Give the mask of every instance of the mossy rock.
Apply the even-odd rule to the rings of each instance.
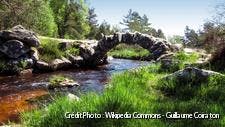
[[[64,76],[58,75],[54,75],[56,76],[52,76],[49,80],[49,84],[48,87],[49,89],[62,88],[70,88],[75,86],[79,86],[79,83],[70,78]]]

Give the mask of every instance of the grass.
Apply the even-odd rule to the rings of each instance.
[[[42,38],[41,40],[41,44],[39,52],[40,54],[40,59],[46,62],[49,62],[55,59],[59,58],[59,59],[63,57],[64,53],[63,51],[59,50],[58,45],[59,41],[51,39],[46,38]]]
[[[162,63],[161,66],[161,70],[164,71],[170,72],[174,72],[178,70],[184,69],[187,66],[189,66],[196,62],[198,60],[199,56],[197,53],[194,53],[188,54],[182,51],[178,52],[172,57],[172,63],[168,66],[166,65],[165,67]]]
[[[107,127],[134,127],[138,126],[147,127],[187,127],[185,126],[194,127],[214,127],[225,126],[225,83],[225,76],[211,76],[207,82],[187,82],[186,84],[178,83],[174,81],[166,80],[163,77],[167,75],[168,71],[162,71],[159,64],[153,64],[147,67],[144,67],[114,75],[108,86],[102,94],[89,93],[82,95],[80,101],[73,101],[69,100],[65,97],[61,97],[47,107],[35,110],[31,112],[26,112],[21,115],[23,126],[36,127],[61,127],[65,126],[70,127],[78,126],[83,127],[100,127],[98,126]],[[128,112],[132,114],[133,112],[146,113],[157,113],[164,114],[167,112],[190,113],[198,112],[203,113],[216,113],[220,114],[220,119],[167,119],[164,117],[161,119],[104,119],[106,118],[98,119],[66,119],[64,115],[67,112],[87,112],[104,114],[104,112],[109,112],[124,113]],[[184,56],[184,54],[180,53],[175,56],[184,62],[191,62],[189,57]]]
[[[141,59],[149,56],[150,55],[149,51],[137,45],[132,45],[120,44],[117,46],[108,53],[108,55],[118,58],[136,59]]]
[[[40,59],[46,62],[50,62],[55,59],[61,59],[63,57],[68,57],[68,54],[77,55],[79,54],[79,49],[75,47],[70,47],[64,51],[60,50],[58,45],[60,42],[59,40],[50,38],[42,37],[40,38],[41,42],[41,45],[39,49],[40,57]]]
[[[17,61],[19,62],[16,64],[8,64],[7,61],[8,60],[2,59],[0,61],[0,73],[4,74],[5,73],[10,73],[8,74],[13,73],[11,74],[16,73],[18,73],[23,70],[27,68],[28,64],[28,62],[24,60]]]

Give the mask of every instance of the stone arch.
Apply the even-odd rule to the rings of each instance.
[[[129,44],[135,44],[139,45],[153,54],[153,59],[156,59],[160,57],[161,55],[169,53],[169,52],[174,50],[173,46],[168,42],[164,39],[158,38],[156,38],[150,35],[138,33],[132,33],[126,32],[128,33],[116,33],[112,35],[106,36],[102,36],[104,37],[100,40],[94,43],[88,44],[82,44],[80,47],[80,55],[84,58],[85,62],[89,65],[98,65],[106,63],[107,53],[109,51],[116,46],[121,43]]]

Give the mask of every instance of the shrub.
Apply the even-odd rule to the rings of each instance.
[[[223,47],[217,50],[217,51],[213,53],[212,57],[209,62],[210,64],[210,69],[217,71],[224,72],[225,70],[225,56],[224,58],[225,54],[225,47]]]

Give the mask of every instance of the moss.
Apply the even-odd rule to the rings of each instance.
[[[55,76],[51,76],[49,79],[50,87],[58,86],[62,83],[66,81],[68,82],[72,82],[74,81],[70,78],[62,75],[53,75]]]

